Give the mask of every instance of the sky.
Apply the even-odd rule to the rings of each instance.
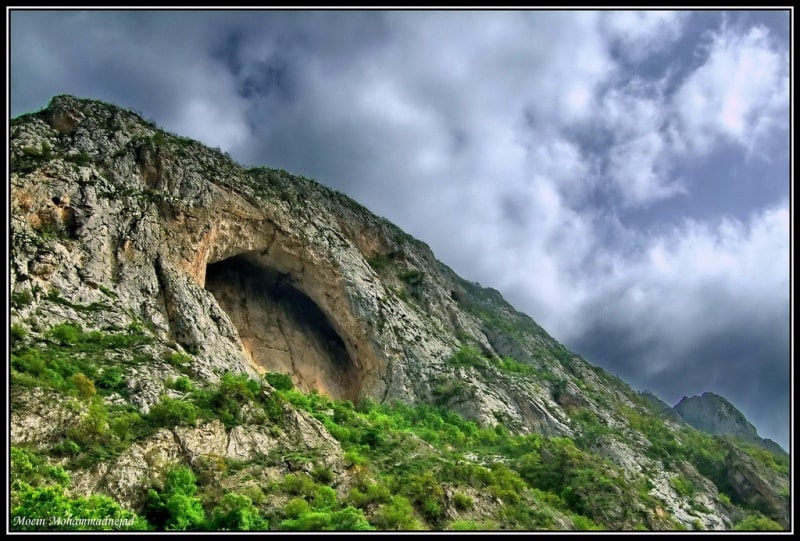
[[[497,290],[566,346],[641,390],[651,390],[672,406],[683,397],[710,391],[726,396],[767,437],[789,449],[791,388],[790,357],[790,16],[786,11],[10,11],[10,115],[42,109],[56,93],[101,99],[141,112],[165,129],[226,151],[241,164],[277,167],[312,178],[345,193],[431,246],[436,256],[463,277]]]

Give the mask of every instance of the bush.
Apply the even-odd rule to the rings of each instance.
[[[33,298],[32,293],[28,290],[19,290],[21,291],[16,291],[11,294],[11,300],[12,306],[19,308],[20,307],[28,306],[32,302]]]
[[[12,348],[15,343],[24,339],[27,335],[27,330],[21,325],[15,323],[11,325],[10,331],[10,335],[12,343]]]
[[[80,340],[83,334],[79,325],[75,325],[68,323],[63,323],[53,327],[50,332],[50,336],[54,339],[61,345],[76,345]]]
[[[364,508],[373,503],[388,503],[391,499],[391,493],[386,485],[375,483],[367,483],[366,486],[358,487],[354,487],[350,492],[348,499],[355,507]]]
[[[461,492],[456,492],[453,496],[453,502],[455,507],[460,510],[467,510],[471,509],[474,505],[474,501],[472,497]]]
[[[88,153],[84,152],[77,153],[79,154],[72,155],[67,158],[70,162],[74,163],[80,166],[87,165],[91,162],[91,157]]]
[[[575,530],[582,530],[586,531],[593,530],[602,530],[603,528],[590,519],[584,516],[580,515],[572,515],[573,526]]]
[[[330,530],[331,518],[331,513],[328,511],[311,511],[301,515],[296,518],[283,520],[280,525],[280,529],[286,531],[315,531]]]
[[[72,498],[66,495],[62,486],[52,485],[43,487],[24,487],[17,495],[18,505],[12,509],[12,516],[28,518],[33,524],[16,524],[12,529],[33,531],[56,530],[149,530],[146,521],[132,512],[122,509],[117,502],[106,496],[94,495],[87,498]],[[52,522],[54,518],[65,519],[62,524]]]
[[[192,357],[186,354],[178,352],[172,352],[167,359],[169,364],[174,367],[178,369],[184,368],[188,366],[192,363]]]
[[[254,401],[256,396],[260,394],[260,383],[250,379],[245,375],[236,375],[227,373],[222,376],[218,389],[209,396],[203,396],[208,400],[202,400],[201,406],[210,409],[216,418],[217,417],[229,428],[242,424],[242,410],[243,406]]]
[[[689,496],[693,494],[695,490],[693,483],[689,480],[682,476],[678,476],[670,478],[669,483],[672,488],[681,496],[685,497]]]
[[[462,520],[458,519],[450,523],[447,529],[455,531],[489,531],[498,529],[498,525],[494,522],[490,520],[479,521],[471,520]]]
[[[785,530],[780,524],[766,517],[757,515],[750,515],[735,525],[733,529],[737,531],[781,531]]]
[[[87,399],[93,397],[96,393],[95,385],[92,380],[82,373],[76,373],[69,378],[70,384],[78,391],[78,396],[82,399]]]
[[[316,466],[311,473],[312,478],[317,482],[326,485],[330,485],[334,481],[335,477],[333,471],[329,467],[321,466]]]
[[[289,473],[284,476],[283,481],[281,485],[282,489],[291,494],[302,495],[309,497],[313,495],[315,487],[316,486],[313,480],[305,474],[301,473]]]
[[[264,377],[269,384],[275,389],[279,391],[287,391],[292,390],[294,386],[291,375],[287,374],[270,372],[265,374]]]
[[[171,428],[177,426],[190,426],[195,424],[198,416],[198,408],[193,404],[183,400],[163,396],[159,402],[152,406],[146,418],[153,424],[157,426]]]
[[[463,346],[462,348],[453,354],[449,361],[449,364],[456,367],[473,367],[480,368],[486,366],[486,360],[479,350],[470,346]]]
[[[172,469],[167,474],[163,489],[159,491],[150,488],[148,492],[147,516],[155,525],[167,530],[182,531],[199,529],[205,521],[205,514],[200,500],[193,495],[197,490],[196,479],[193,473],[189,468],[181,466]]]
[[[178,377],[173,384],[173,389],[177,391],[186,393],[190,392],[194,390],[194,386],[189,378],[185,377]]]
[[[268,530],[269,523],[260,516],[251,499],[245,495],[233,493],[228,493],[223,498],[219,505],[213,510],[211,522],[212,529],[219,530],[244,531],[251,531],[256,530],[263,531]]]
[[[117,366],[105,367],[97,380],[96,379],[97,386],[106,391],[122,391],[125,387],[125,383],[123,379],[123,372],[121,368]]]
[[[138,412],[124,412],[113,417],[109,422],[111,430],[121,441],[126,441],[135,437],[137,429],[144,422]]]
[[[376,530],[367,521],[362,511],[348,506],[332,515],[331,519],[330,530],[335,531],[367,531]]]
[[[366,464],[367,460],[362,454],[355,450],[351,450],[344,453],[343,457],[349,468],[350,467],[357,467]]]
[[[335,490],[328,486],[318,486],[314,492],[313,503],[313,507],[318,510],[331,509],[335,508],[337,506],[338,502],[337,496]]]
[[[381,506],[372,518],[372,523],[382,530],[419,530],[422,526],[418,520],[413,515],[413,508],[409,501],[404,497],[400,496],[393,496],[390,502]]]
[[[290,518],[296,518],[310,511],[310,506],[307,501],[303,498],[298,498],[291,499],[284,507],[284,515]]]

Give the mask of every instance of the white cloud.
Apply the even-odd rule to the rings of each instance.
[[[663,128],[665,124],[665,98],[663,94],[664,79],[651,83],[634,78],[623,86],[611,89],[605,95],[596,122],[600,123],[613,134],[614,142],[608,150],[607,176],[620,196],[623,205],[639,205],[655,200],[667,198],[679,193],[686,193],[686,188],[670,176],[670,162],[673,150]]]
[[[766,28],[759,26],[752,27],[747,33],[740,34],[724,25],[718,32],[712,34],[706,61],[684,81],[675,98],[675,110],[679,119],[686,146],[692,152],[701,154],[708,151],[723,140],[731,141],[752,150],[759,138],[775,125],[786,123],[788,110],[788,56],[774,47]]]
[[[660,354],[653,351],[651,370],[681,358],[682,352],[732,322],[749,321],[755,325],[764,307],[783,306],[788,300],[789,276],[789,216],[787,204],[783,204],[752,216],[747,223],[727,217],[715,227],[692,220],[662,236],[640,239],[643,249],[635,256],[619,262],[610,274],[598,280],[603,285],[595,290],[583,308],[592,313],[596,307],[611,305],[619,326],[635,330],[641,341],[653,340],[665,348]]]
[[[609,151],[609,163],[610,177],[622,195],[624,203],[628,205],[640,204],[659,199],[667,198],[679,193],[686,193],[686,189],[677,182],[670,180],[665,166],[668,150],[660,132],[654,131],[625,141],[614,145]]]
[[[611,39],[620,42],[620,52],[630,60],[636,62],[643,60],[650,54],[664,49],[670,46],[680,37],[688,12],[664,11],[631,11],[605,11],[601,20],[601,27]]]

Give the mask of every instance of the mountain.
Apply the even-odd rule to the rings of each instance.
[[[722,396],[709,392],[704,392],[701,396],[683,397],[672,409],[687,423],[697,429],[715,435],[726,436],[733,436],[741,440],[757,445],[774,453],[780,454],[786,452],[773,440],[761,438],[758,434],[756,429],[745,417],[741,412]]]
[[[706,434],[674,420],[619,379],[567,350],[531,319],[508,304],[498,292],[462,279],[435,258],[429,247],[347,197],[312,180],[267,167],[244,169],[222,152],[162,130],[135,112],[98,101],[57,95],[45,109],[10,121],[10,406],[12,527],[18,529],[303,530],[518,529],[700,530],[790,528],[789,457],[775,455],[737,439]],[[56,513],[84,521],[48,524]]]

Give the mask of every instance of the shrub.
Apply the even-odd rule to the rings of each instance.
[[[147,416],[148,420],[152,423],[160,427],[189,426],[194,425],[198,416],[198,410],[196,406],[189,402],[164,396],[159,402],[152,406]]]
[[[301,515],[296,518],[283,520],[280,525],[280,530],[291,531],[312,531],[331,530],[330,526],[332,519],[330,511],[310,511]]]
[[[86,498],[66,496],[63,485],[51,485],[42,487],[27,486],[19,491],[17,495],[18,505],[12,509],[12,516],[25,517],[35,524],[15,524],[15,530],[143,530],[149,529],[146,521],[132,512],[122,509],[117,502],[107,496],[95,495]],[[78,519],[58,524],[51,520],[56,517],[66,519]]]
[[[133,439],[137,428],[142,425],[143,421],[138,412],[126,412],[115,416],[111,419],[109,423],[111,431],[122,441],[126,441],[129,439]]]
[[[191,356],[183,353],[177,352],[172,352],[168,357],[168,361],[170,365],[176,368],[180,369],[185,367],[191,364],[192,360]]]
[[[372,523],[382,530],[419,530],[422,526],[418,520],[413,516],[413,508],[409,501],[403,496],[393,496],[390,502],[381,506],[372,518]]]
[[[735,525],[733,529],[737,531],[781,531],[785,530],[780,524],[766,517],[759,515],[750,515]]]
[[[93,397],[96,393],[95,385],[92,380],[82,373],[76,373],[69,378],[70,384],[77,390],[79,398],[86,399]]]
[[[343,457],[349,468],[357,466],[362,466],[367,463],[367,459],[362,454],[355,450],[346,451]]]
[[[284,507],[284,515],[290,518],[296,518],[310,511],[310,506],[307,501],[303,498],[294,498],[288,502]]]
[[[355,507],[363,508],[373,503],[388,503],[391,499],[391,493],[385,485],[377,483],[367,483],[366,486],[358,487],[354,487],[350,492],[348,499]]]
[[[80,166],[88,165],[91,161],[91,156],[86,152],[81,152],[77,154],[72,155],[67,158],[70,162],[74,163]]]
[[[50,336],[54,339],[61,345],[74,345],[78,343],[82,336],[82,331],[79,325],[75,325],[68,323],[62,323],[53,327],[50,332]]]
[[[262,531],[267,530],[269,525],[267,521],[261,517],[250,498],[242,494],[228,493],[223,498],[219,505],[215,508],[212,514],[211,525],[213,529],[220,530],[245,531],[258,530]]]
[[[315,487],[315,484],[313,480],[305,474],[301,473],[289,473],[284,476],[282,484],[282,489],[291,494],[308,496],[309,497],[313,495]]]
[[[453,502],[455,507],[460,510],[466,510],[471,509],[474,505],[474,501],[472,497],[461,492],[456,492],[453,496]]]
[[[17,307],[21,307],[28,306],[32,302],[33,298],[32,293],[28,290],[19,290],[21,291],[16,291],[11,294],[11,298],[12,306]]]
[[[119,391],[125,389],[125,383],[123,379],[123,372],[121,368],[117,366],[105,367],[96,382],[99,388],[109,391]]]
[[[183,531],[199,529],[205,521],[205,514],[199,499],[194,496],[197,490],[196,479],[193,473],[189,468],[181,466],[172,469],[167,474],[163,489],[159,491],[152,489],[148,491],[147,517],[155,524],[167,530]]]
[[[269,384],[275,389],[281,391],[287,391],[292,390],[294,386],[291,375],[287,374],[270,372],[265,374],[264,377]]]
[[[477,367],[479,368],[485,366],[486,361],[480,351],[473,347],[469,346],[463,346],[460,350],[456,351],[450,359],[449,362],[452,366],[459,367]]]
[[[489,531],[498,529],[498,525],[494,522],[490,520],[479,521],[471,520],[464,520],[458,519],[450,523],[447,529],[455,531]]]
[[[335,477],[333,471],[329,467],[321,466],[317,466],[312,470],[311,475],[316,482],[328,485],[333,482]]]
[[[11,325],[10,332],[11,339],[13,344],[14,342],[23,340],[27,334],[27,330],[21,325],[15,323]]]
[[[333,509],[338,504],[337,496],[335,490],[328,486],[318,486],[314,492],[313,503],[313,507],[320,510],[327,509]]]
[[[582,515],[572,515],[573,526],[575,530],[582,530],[586,531],[591,530],[602,530],[603,528],[590,519]]]
[[[185,377],[180,377],[175,380],[173,385],[173,389],[177,391],[186,393],[194,390],[194,386],[189,378]]]
[[[693,483],[689,480],[682,476],[678,476],[670,478],[669,483],[672,488],[681,496],[687,497],[693,494],[695,490]]]

